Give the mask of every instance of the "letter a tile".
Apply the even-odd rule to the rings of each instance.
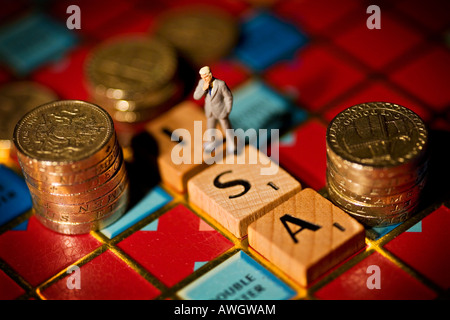
[[[248,236],[249,240],[249,245],[282,270],[301,285],[306,287],[312,281],[329,269],[364,247],[365,243],[365,232],[363,226],[329,201],[312,189],[306,188],[272,210],[249,226]]]
[[[207,213],[238,238],[244,237],[247,233],[248,225],[282,202],[301,190],[301,184],[262,153],[252,146],[249,146],[230,162],[228,158],[221,163],[214,164],[190,180],[188,184],[189,201]]]

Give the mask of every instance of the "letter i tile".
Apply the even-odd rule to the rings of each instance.
[[[167,286],[172,286],[177,283],[208,262],[226,251],[233,246],[231,242],[183,205],[181,203],[124,240],[118,243],[118,247],[124,251]]]

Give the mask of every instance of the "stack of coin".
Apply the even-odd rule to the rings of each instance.
[[[180,55],[196,67],[200,67],[217,61],[231,52],[232,48],[236,45],[238,38],[238,25],[235,19],[224,11],[204,6],[206,7],[193,7],[176,9],[169,11],[159,18],[156,34],[170,42],[176,48]]]
[[[397,104],[381,102],[373,102],[356,105],[345,110],[336,116],[331,122],[327,131],[327,187],[330,198],[335,204],[367,226],[386,226],[404,221],[414,213],[418,206],[421,192],[425,184],[428,160],[427,153],[427,145],[428,135],[426,127],[418,115],[406,108]]]
[[[96,105],[76,100],[61,100],[42,105],[27,113],[16,125],[13,138],[17,151],[18,159],[33,200],[33,205],[37,218],[47,227],[57,232],[67,234],[80,234],[103,228],[118,219],[126,210],[128,203],[128,180],[122,154],[122,150],[117,140],[112,119],[106,111]]]
[[[155,117],[167,109],[171,102],[180,92],[181,85],[177,77],[177,67],[178,63],[175,51],[172,47],[164,41],[153,37],[140,36],[118,38],[102,44],[93,51],[86,63],[86,79],[91,101],[102,106],[108,111],[114,120],[119,123],[135,123],[145,121]]]
[[[37,83],[29,81],[17,81],[3,85],[0,89],[0,162],[8,162],[10,157],[15,155],[15,151],[13,147],[12,138],[15,124],[20,120],[23,115],[37,106],[57,99],[56,95],[53,91],[46,87]]]

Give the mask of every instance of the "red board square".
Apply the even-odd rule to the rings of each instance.
[[[323,124],[316,120],[311,120],[300,126],[300,127],[280,141],[279,150],[280,165],[301,181],[316,190],[318,190],[325,186],[326,182],[326,128]]]
[[[77,5],[80,9],[81,13],[80,17],[81,29],[74,29],[74,30],[87,35],[91,35],[97,30],[104,26],[108,22],[116,19],[120,20],[122,18],[122,14],[133,5],[137,1],[123,0],[116,0],[113,5],[109,0],[99,0],[95,1],[85,0],[65,0],[63,1],[55,1],[52,10],[53,14],[64,22],[73,14],[73,12],[67,13],[67,8],[71,5]]]
[[[96,28],[96,30],[91,33],[93,36],[102,40],[113,37],[117,37],[136,34],[143,35],[150,35],[155,29],[157,27],[158,19],[164,12],[167,8],[165,2],[153,1],[138,1],[127,11],[121,14],[120,19],[113,19],[109,21],[101,28]]]
[[[54,63],[42,68],[32,76],[34,80],[51,88],[63,99],[88,100],[89,97],[85,81],[85,61],[91,48],[89,47],[79,47],[73,51],[66,57]]]
[[[449,88],[450,78],[450,55],[449,51],[437,46],[430,48],[420,57],[391,75],[392,80],[408,90],[414,95],[421,99],[431,107],[437,111],[441,111],[450,104],[450,92]]]
[[[75,288],[69,289],[67,285],[67,281],[72,281],[68,276],[61,279],[47,288],[42,292],[43,296],[48,299],[67,300],[134,300],[153,299],[161,292],[157,289],[135,271],[116,255],[109,250],[83,265],[79,270],[80,280],[79,279],[80,289]]]
[[[0,271],[0,300],[9,300],[18,298],[21,295],[25,293],[25,291],[15,282],[7,275],[1,270]]]
[[[450,288],[450,238],[448,235],[448,231],[445,226],[450,225],[450,209],[444,206],[442,206],[422,220],[421,232],[404,232],[388,243],[384,247],[412,267],[443,288],[446,289]]]
[[[0,84],[1,84],[8,81],[10,77],[10,75],[7,71],[2,68],[0,68]]]
[[[213,1],[207,0],[170,0],[165,3],[171,8],[196,7],[216,7],[221,10],[225,10],[230,14],[237,16],[246,10],[249,6],[246,1],[226,0],[217,0]]]
[[[199,267],[205,263],[213,259],[233,246],[233,244],[183,205],[179,205],[164,214],[159,218],[119,243],[118,246],[145,268],[153,274],[167,286],[172,286],[193,272]]]
[[[404,13],[411,17],[422,25],[428,28],[433,31],[438,31],[447,26],[450,20],[450,2],[445,0],[429,0],[425,1],[421,0],[405,0],[401,1],[396,1],[395,3],[396,7],[400,9]]]
[[[214,76],[225,81],[227,85],[231,90],[235,88],[249,78],[250,73],[248,69],[247,69],[242,65],[231,60],[222,60],[216,63],[215,63],[210,66]]]
[[[431,128],[434,130],[450,131],[450,120],[447,120],[443,118],[438,118],[432,123]]]
[[[328,103],[360,82],[365,78],[365,74],[350,63],[334,53],[333,47],[319,45],[321,46],[313,46],[299,52],[293,60],[279,63],[273,67],[266,73],[265,77],[268,82],[286,94],[294,97],[299,105],[309,110],[316,111],[322,108]]]
[[[149,30],[154,28],[157,13],[151,13],[138,11],[134,9],[123,14],[122,18],[119,20],[114,20],[110,21],[103,27],[96,30],[91,34],[101,40],[103,40],[114,37],[129,36],[137,35],[148,36]]]
[[[416,31],[404,25],[394,16],[388,12],[382,10],[381,17],[381,29],[368,29],[366,23],[369,16],[365,11],[358,15],[355,15],[355,20],[352,27],[334,37],[334,41],[340,46],[371,67],[375,69],[380,69],[396,59],[400,59],[409,50],[423,41],[423,36]]]
[[[397,90],[394,89],[390,84],[383,81],[373,81],[363,88],[350,96],[350,97],[326,112],[324,114],[325,119],[329,122],[340,112],[348,108],[357,104],[369,102],[380,101],[395,103],[407,107],[416,113],[426,122],[430,121],[430,116],[429,112],[413,99],[406,96]]]
[[[2,23],[6,23],[15,19],[16,19],[19,14],[27,9],[28,3],[30,1],[24,0],[18,0],[16,1],[3,1],[2,4],[2,9],[0,12],[0,20]]]
[[[286,1],[278,1],[274,6],[273,10],[282,17],[288,19],[302,27],[309,32],[314,32],[329,31],[330,26],[346,17],[351,12],[359,8],[362,10],[358,0],[347,0],[343,1],[327,0],[308,0],[304,1],[292,0]]]
[[[45,227],[33,216],[25,224],[24,230],[10,230],[0,235],[0,258],[15,270],[27,281],[33,286],[36,286],[63,269],[100,246],[99,242],[89,234],[73,236],[65,235],[56,233]]]
[[[317,291],[314,295],[320,299],[349,300],[423,300],[436,298],[436,294],[430,289],[422,284],[377,252],[375,252]],[[380,289],[369,289],[367,285],[368,280],[374,273],[368,266],[375,266],[379,267],[380,283]],[[373,281],[370,278],[369,282]]]

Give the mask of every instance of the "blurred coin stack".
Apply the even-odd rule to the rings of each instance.
[[[426,127],[418,115],[403,106],[382,102],[375,102],[356,105],[345,110],[336,116],[329,125],[327,132],[327,187],[330,198],[334,203],[362,223],[368,226],[385,226],[401,222],[409,218],[418,207],[421,192],[425,184],[428,160],[427,155],[427,145],[428,135]]]
[[[102,106],[108,111],[116,123],[123,124],[134,124],[148,120],[155,117],[168,109],[171,101],[180,94],[181,88],[180,82],[177,77],[177,68],[178,62],[175,51],[172,47],[164,41],[154,37],[140,36],[118,38],[99,45],[92,53],[86,63],[86,80],[92,102]]]
[[[171,10],[161,16],[158,20],[156,34],[170,43],[184,59],[196,67],[201,67],[216,62],[230,53],[238,41],[238,24],[235,19],[226,12],[212,7],[204,6],[190,6]]]
[[[10,156],[14,156],[15,152],[12,141],[15,124],[20,120],[23,115],[37,106],[57,99],[56,94],[48,88],[35,82],[29,81],[16,81],[3,85],[0,89],[0,163],[9,161]]]
[[[106,111],[94,104],[75,100],[61,100],[42,105],[27,113],[16,125],[13,138],[19,162],[32,197],[35,214],[42,224],[57,232],[67,234],[80,234],[103,228],[115,221],[125,212],[128,204],[128,180],[121,148],[117,140],[112,119]]]

